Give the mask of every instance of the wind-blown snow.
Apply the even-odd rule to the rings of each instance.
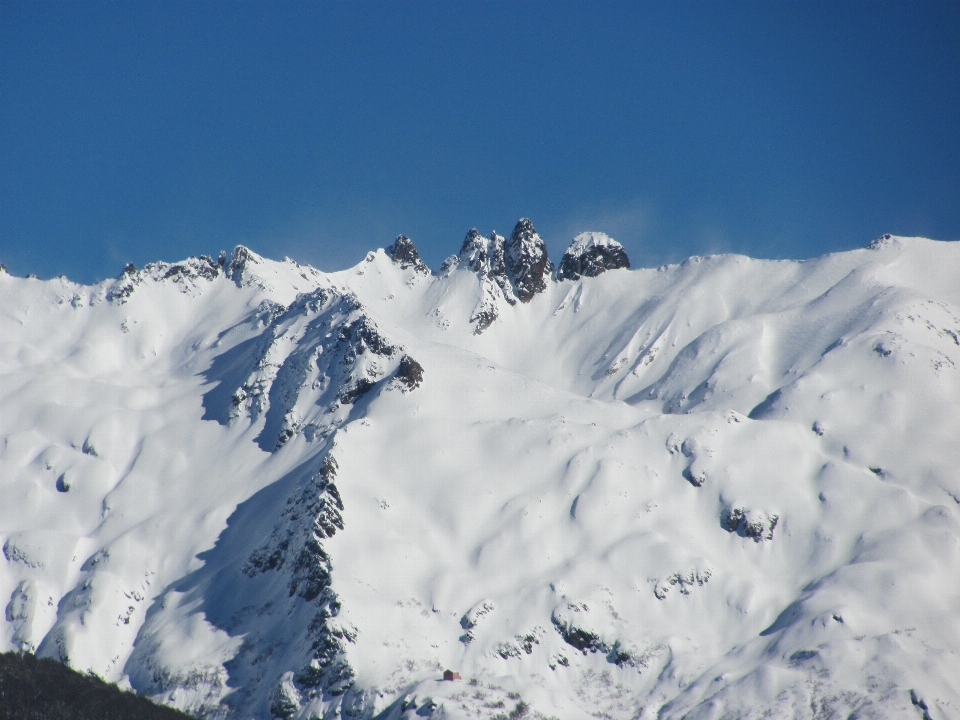
[[[520,303],[502,264],[503,237],[474,234],[438,276],[424,271],[409,240],[337,274],[265,259],[241,247],[230,257],[157,264],[93,286],[0,275],[0,593],[5,603],[0,649],[34,650],[204,717],[556,717],[561,718],[958,717],[960,707],[960,244],[888,236],[864,249],[799,262],[712,255],[657,269],[609,270],[596,277],[530,284]],[[440,681],[448,667],[464,679]]]
[[[604,233],[600,232],[582,232],[575,236],[571,242],[568,250],[579,254],[593,247],[610,247],[608,246],[620,247],[620,244]]]

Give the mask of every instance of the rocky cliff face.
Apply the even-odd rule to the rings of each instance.
[[[220,276],[227,261],[225,253],[221,253],[218,259],[214,260],[208,256],[192,257],[184,261],[176,263],[154,262],[138,271],[132,263],[127,265],[121,275],[110,285],[105,298],[113,303],[124,304],[137,288],[147,282],[169,282],[175,284],[182,293],[190,294],[196,291],[199,283],[213,280]],[[226,271],[229,275],[235,271],[239,276],[245,254],[250,252],[239,245],[230,264]]]
[[[576,280],[582,277],[595,277],[609,270],[623,268],[630,269],[630,263],[625,251],[621,244],[604,234],[595,232],[586,232],[576,236],[562,258],[557,274],[558,280]]]
[[[552,265],[548,258],[546,245],[537,233],[530,219],[523,218],[517,223],[506,244],[505,253],[505,261],[514,293],[521,302],[528,303],[536,294],[545,291],[552,270]]]
[[[546,245],[537,233],[529,219],[520,219],[507,241],[494,231],[489,238],[482,236],[475,228],[469,231],[463,243],[460,254],[455,263],[448,261],[440,271],[449,272],[454,266],[467,269],[477,274],[481,287],[481,298],[471,318],[476,334],[482,333],[500,316],[502,305],[512,306],[518,302],[527,303],[537,294],[545,291],[552,272],[552,266],[548,258]]]
[[[486,329],[499,317],[501,301],[505,301],[509,305],[515,305],[517,300],[510,283],[505,262],[505,239],[494,231],[489,238],[483,236],[474,228],[467,233],[460,251],[458,267],[468,269],[477,274],[480,281],[482,297],[469,321],[475,325],[475,334],[480,334]]]
[[[414,389],[422,378],[422,369],[416,361],[404,354],[402,347],[386,338],[353,294],[340,294],[323,288],[300,296],[288,307],[268,307],[269,324],[261,336],[256,350],[242,359],[249,368],[247,377],[234,392],[225,413],[214,412],[208,403],[208,417],[225,416],[230,423],[242,416],[251,423],[265,415],[265,423],[257,441],[265,451],[278,449],[296,435],[303,435],[309,442],[327,437],[348,418],[353,407],[370,391],[382,387]]]
[[[421,274],[429,274],[429,269],[421,259],[417,250],[413,242],[407,237],[403,235],[398,235],[393,244],[389,246],[386,250],[387,255],[402,269],[412,268],[417,272]]]

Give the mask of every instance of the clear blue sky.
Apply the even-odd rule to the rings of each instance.
[[[86,281],[117,275],[124,264],[215,253],[241,242],[272,258],[287,255],[327,270],[348,267],[401,232],[412,237],[431,266],[456,251],[470,226],[507,233],[521,215],[532,218],[556,261],[576,230],[604,230],[624,243],[635,266],[650,266],[696,254],[739,252],[761,257],[804,258],[863,245],[883,232],[960,239],[960,2],[551,2],[15,2],[0,0],[0,259],[16,274],[58,275]]]

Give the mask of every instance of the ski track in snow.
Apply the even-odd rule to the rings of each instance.
[[[323,273],[290,260],[271,262],[240,246],[231,257],[154,264],[93,286],[0,275],[0,603],[0,649],[35,651],[205,718],[845,718],[960,718],[960,244],[887,236],[866,248],[801,262],[712,255],[657,269],[609,269],[598,276],[558,281],[531,223],[510,237],[469,235],[463,253],[432,275],[407,239],[343,272]],[[580,235],[580,250],[617,252],[615,240]],[[441,681],[447,667],[460,673],[460,681]]]

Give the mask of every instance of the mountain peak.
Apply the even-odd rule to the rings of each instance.
[[[476,323],[475,328],[477,334],[482,333],[499,315],[499,299],[505,300],[510,306],[516,304],[516,299],[508,277],[505,261],[505,239],[492,230],[490,238],[482,236],[474,227],[466,235],[459,257],[459,266],[467,267],[479,276],[481,287],[481,300],[471,317],[471,322]]]
[[[237,245],[233,251],[227,269],[227,276],[239,286],[244,285],[248,278],[250,266],[263,263],[263,258],[259,255],[246,247],[242,245]]]
[[[397,236],[393,244],[389,246],[386,250],[387,255],[402,269],[413,268],[420,273],[429,273],[429,270],[420,257],[414,243],[406,236],[401,234]]]
[[[620,243],[601,232],[584,232],[579,234],[572,240],[561,261],[557,274],[559,280],[575,280],[581,277],[594,277],[608,270],[623,268],[630,269],[630,264],[626,252]]]
[[[504,261],[505,239],[493,230],[489,238],[482,236],[476,228],[472,228],[465,237],[460,254],[460,264],[468,267],[473,271],[496,281],[503,288],[506,284],[506,269]]]
[[[521,302],[529,302],[535,294],[542,292],[547,288],[546,280],[553,268],[548,258],[546,246],[529,219],[522,218],[517,222],[505,247],[505,259],[515,293]]]

